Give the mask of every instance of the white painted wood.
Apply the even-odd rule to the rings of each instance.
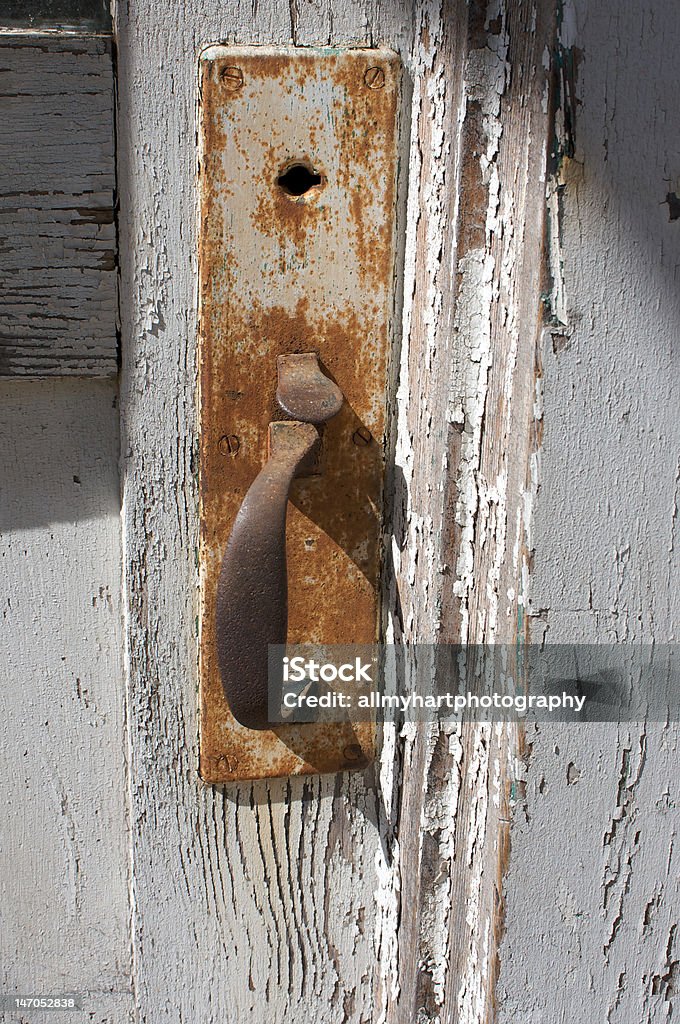
[[[114,212],[113,74],[110,39],[105,37],[49,34],[0,33],[0,335],[0,377],[111,376],[117,373],[116,301],[116,250]]]
[[[111,382],[5,383],[0,389],[0,545],[1,663],[0,772],[3,811],[0,821],[0,992],[43,995],[82,992],[89,1020],[107,1024],[132,1020],[124,722],[124,690],[116,389]],[[20,1020],[40,1020],[46,1014],[25,1014]]]
[[[532,402],[540,286],[544,172],[548,121],[545,55],[554,31],[552,5],[494,4],[487,10],[442,11],[439,22],[423,24],[420,41],[425,80],[413,90],[421,119],[417,144],[412,143],[411,176],[421,175],[420,191],[413,189],[409,220],[416,235],[406,253],[414,257],[412,284],[406,283],[404,359],[400,384],[400,435],[396,458],[405,479],[403,536],[396,571],[405,637],[482,643],[512,641],[522,630],[518,552],[524,547],[524,485],[534,441],[528,427]],[[501,878],[507,862],[509,809],[520,737],[511,728],[485,726],[461,730],[408,730],[404,752],[399,836],[402,915],[398,938],[401,992],[391,1010],[395,1021],[487,1020],[493,1016],[496,949],[502,925]]]
[[[557,121],[561,160],[548,190],[551,210],[552,320],[542,349],[542,444],[531,519],[533,574],[528,593],[533,638],[550,642],[676,642],[680,589],[677,537],[679,424],[678,356],[680,222],[671,220],[672,196],[680,190],[680,143],[677,128],[677,51],[680,44],[680,13],[662,0],[610,5],[577,0],[564,9],[560,56],[565,78]],[[507,933],[501,952],[500,1021],[551,1024],[573,1019],[575,1006],[581,1019],[638,1024],[671,1020],[678,1011],[680,868],[678,861],[678,723],[537,727],[527,738],[527,793],[513,832],[511,866],[507,881]]]
[[[197,496],[195,482],[196,101],[199,51],[213,42],[327,42],[331,31],[328,5],[224,4],[210,1],[185,3],[171,19],[162,5],[146,1],[120,5],[117,14],[119,91],[118,137],[121,220],[123,343],[122,399],[127,610],[129,626],[134,932],[137,995],[140,1020],[182,1022],[238,1020],[367,1021],[372,1017],[375,951],[374,862],[381,843],[376,824],[377,804],[371,773],[209,789],[198,780],[196,730]],[[347,5],[331,32],[334,42],[368,41],[372,29],[400,48],[407,29],[387,11],[377,26],[370,7]]]
[[[402,161],[411,178],[403,190],[403,336],[395,407],[392,524],[386,579],[389,636],[411,640],[511,641],[526,628],[534,639],[672,640],[677,606],[677,422],[672,341],[677,334],[678,221],[669,220],[680,158],[670,122],[680,27],[661,0],[611,9],[583,0],[563,12],[561,60],[579,55],[578,104],[561,103],[558,141],[566,153],[576,109],[576,149],[548,186],[553,268],[549,331],[538,331],[548,104],[546,49],[552,34],[552,4],[395,4],[187,2],[172,14],[156,0],[131,0],[117,12],[120,65],[119,151],[122,227],[124,545],[129,744],[124,739],[115,390],[108,384],[27,384],[2,391],[3,664],[3,794],[9,809],[0,828],[1,982],[5,990],[43,986],[87,992],[95,1022],[256,1022],[512,1022],[552,1024],[572,1017],[635,1024],[671,1020],[677,988],[677,730],[665,725],[536,729],[524,739],[505,728],[386,731],[383,755],[374,772],[218,788],[201,785],[197,772],[196,213],[196,111],[199,51],[210,42],[382,44],[401,52],[410,86]],[[113,306],[102,302],[101,329],[111,324]],[[129,758],[130,818],[126,819],[124,786]],[[505,927],[498,991],[496,951]],[[425,657],[418,669],[426,684],[433,670]],[[133,867],[128,891],[128,827]]]
[[[411,180],[406,221],[404,348],[397,436],[393,612],[393,634],[419,640],[466,635],[480,640],[514,633],[517,596],[504,598],[516,573],[511,559],[527,471],[540,260],[547,111],[542,60],[551,25],[546,6],[529,35],[530,4],[508,5],[468,20],[468,5],[296,3],[289,6],[187,2],[173,21],[155,0],[138,0],[117,8],[119,105],[118,123],[122,250],[123,370],[122,393],[126,570],[129,633],[134,931],[137,994],[141,1020],[400,1021],[454,1019],[482,1021],[491,1009],[498,914],[496,879],[504,860],[503,819],[512,736],[505,733],[387,735],[382,763],[374,774],[218,788],[201,787],[196,773],[196,547],[195,428],[196,70],[199,51],[208,43],[360,43],[393,47],[403,56],[412,89],[411,126],[406,128],[404,158]],[[515,441],[505,477],[492,439],[482,431],[483,411],[504,400],[503,437]],[[457,481],[461,434],[468,430],[465,464]],[[455,199],[461,175],[466,189],[465,219]],[[465,534],[464,560],[459,562],[460,528]],[[486,612],[488,587],[497,594]]]
[[[575,152],[548,184],[554,276],[548,333],[538,331],[549,97],[546,54],[552,35],[552,4],[495,3],[486,12],[462,3],[375,4],[187,2],[170,15],[158,0],[131,0],[117,10],[120,101],[118,120],[122,242],[124,545],[129,747],[123,747],[114,391],[108,384],[26,385],[2,389],[3,503],[5,715],[0,719],[8,806],[0,843],[3,986],[44,985],[90,992],[94,1020],[217,1024],[227,1020],[392,1024],[499,1021],[553,1024],[573,1017],[634,1024],[670,1020],[676,988],[677,732],[669,725],[536,729],[526,738],[498,728],[386,731],[383,755],[374,772],[209,789],[198,780],[196,730],[196,116],[198,53],[208,43],[367,43],[395,48],[405,61],[410,102],[403,147],[404,317],[394,434],[393,527],[387,571],[389,636],[414,640],[510,641],[527,628],[538,639],[674,640],[677,504],[676,423],[670,343],[677,328],[677,221],[668,220],[680,153],[669,120],[678,25],[657,0],[610,10],[580,1],[562,17],[562,59],[580,51]],[[558,108],[559,143],[568,148],[571,102]],[[123,785],[129,763],[130,819],[126,826]],[[127,826],[132,854],[131,887],[127,890]],[[496,951],[505,926],[498,991]]]
[[[536,477],[529,421],[533,399],[546,105],[540,68],[551,25],[547,9],[538,13],[534,37],[525,32],[528,7],[496,8],[484,22],[458,10],[418,7],[412,19],[343,7],[293,8],[290,22],[268,7],[249,28],[250,12],[184,11],[179,32],[151,2],[120,14],[121,108],[126,363],[124,381],[125,535],[129,634],[134,983],[139,1020],[420,1020],[483,1020],[493,1013],[501,877],[507,861],[507,818],[521,740],[504,729],[388,733],[378,774],[209,789],[196,776],[195,697],[194,276],[194,105],[198,51],[211,41],[379,42],[401,49],[412,81],[409,190],[406,219],[404,342],[397,413],[391,635],[417,639],[511,639],[524,603],[548,638],[572,637],[575,624],[590,638],[669,638],[668,568],[674,548],[625,542],[639,534],[639,495],[616,507],[619,557],[607,562],[607,534],[585,489],[632,451],[650,494],[675,482],[655,433],[671,436],[669,375],[651,347],[633,357],[618,326],[642,321],[638,303],[653,292],[658,299],[644,311],[646,336],[662,347],[674,322],[674,294],[653,284],[667,281],[674,223],[656,220],[652,202],[630,227],[642,229],[657,277],[618,295],[599,334],[598,316],[612,284],[601,253],[618,252],[614,266],[635,265],[640,235],[619,231],[633,200],[652,195],[661,160],[625,164],[609,138],[607,178],[599,147],[603,112],[590,97],[614,95],[605,63],[590,64],[595,78],[583,92],[576,160],[563,163],[562,273],[554,288],[554,325],[544,354],[543,475]],[[669,879],[675,878],[671,779],[677,740],[669,728],[628,729],[529,735],[529,788],[515,821],[498,1017],[561,1020],[575,1002],[602,1019],[664,1019],[673,998],[675,961]],[[101,756],[87,774],[96,799],[84,800],[84,776],[64,767],[66,806],[81,809],[77,871],[57,868],[75,842],[69,832],[41,833],[42,891],[60,877],[56,898],[77,908],[66,948],[77,948],[79,928],[99,929],[85,964],[64,959],[64,925],[34,908],[35,927],[22,935],[15,887],[9,906],[8,985],[53,981],[96,994],[99,1020],[118,1021],[130,1010],[122,791],[118,783],[101,795],[102,778],[121,780],[120,705],[104,686],[107,732],[82,741]],[[43,528],[30,534],[40,545],[35,578],[13,566],[7,580],[26,599],[57,583],[72,564],[87,589],[108,563],[101,549],[112,542],[110,517],[95,531],[85,502],[53,578]],[[630,414],[600,419],[595,377],[611,381],[609,411],[626,404],[624,382],[634,379],[657,399],[648,436]],[[594,467],[582,479],[559,459],[597,422],[601,446],[615,438],[622,448],[600,467],[585,440],[580,465]],[[603,567],[583,603],[560,567],[577,564],[584,534]],[[12,446],[48,419],[25,394],[6,403]],[[41,679],[39,657],[53,665],[40,645],[21,652],[27,679]],[[59,813],[48,786],[30,793],[44,820]],[[659,96],[617,104],[638,125]],[[13,507],[34,507],[18,459]],[[53,614],[45,636],[81,644]],[[53,449],[42,456],[58,481],[68,455]],[[68,393],[69,409],[94,416],[86,392]],[[600,53],[611,33],[607,20],[588,24]],[[17,766],[9,765],[10,803],[24,800]],[[529,516],[538,479],[551,497]],[[20,974],[39,951],[48,973]],[[589,510],[578,538],[571,523],[575,509]],[[21,526],[10,532],[9,554],[21,553]],[[99,642],[110,651],[115,624],[110,618]],[[522,589],[532,556],[537,568],[533,589]],[[578,865],[555,883],[555,861]],[[36,692],[54,720],[51,688]],[[453,184],[460,182],[465,204],[456,206]],[[676,501],[669,489],[668,515],[674,522]],[[101,858],[101,836],[116,837]],[[43,760],[61,764],[52,745]],[[607,191],[600,207],[593,181]],[[22,705],[11,703],[10,729]]]

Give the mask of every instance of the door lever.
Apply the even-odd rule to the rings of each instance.
[[[341,389],[320,369],[316,352],[279,356],[277,362],[278,377],[277,400],[282,409],[294,419],[269,423],[269,455],[266,463],[248,490],[237,515],[223,557],[217,592],[216,617],[217,656],[225,695],[234,718],[247,728],[263,730],[269,728],[268,695],[268,645],[285,645],[287,636],[288,608],[286,546],[286,522],[289,491],[293,479],[307,469],[318,454],[322,438],[317,428],[339,412],[344,401]]]

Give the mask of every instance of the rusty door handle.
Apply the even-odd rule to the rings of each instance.
[[[343,401],[342,391],[321,371],[315,352],[279,357],[277,401],[294,420],[269,423],[269,459],[248,490],[235,520],[223,558],[218,585],[216,615],[217,654],[224,692],[234,718],[249,729],[269,728],[268,699],[268,645],[286,643],[288,612],[286,545],[286,521],[289,490],[293,480],[320,446],[320,435],[315,424],[321,424],[339,412]]]

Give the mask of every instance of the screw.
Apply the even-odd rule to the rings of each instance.
[[[370,444],[372,440],[372,436],[366,427],[362,426],[356,430],[352,436],[353,443],[358,446],[366,446]]]
[[[344,758],[348,761],[358,761],[362,756],[362,748],[357,744],[352,744],[344,748],[343,753]]]
[[[236,66],[225,66],[220,73],[221,80],[227,89],[234,92],[240,90],[244,83],[244,78],[242,70]]]
[[[240,448],[240,439],[235,435],[223,435],[218,442],[218,449],[223,456],[236,456]]]
[[[376,90],[382,89],[385,84],[385,74],[384,69],[378,66],[374,66],[366,70],[364,77],[365,84],[370,88]]]

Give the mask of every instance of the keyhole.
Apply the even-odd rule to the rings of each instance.
[[[289,166],[277,179],[277,184],[286,194],[295,197],[300,197],[309,192],[312,188],[321,184],[322,180],[321,175],[317,174],[313,169],[302,163],[296,163]]]

